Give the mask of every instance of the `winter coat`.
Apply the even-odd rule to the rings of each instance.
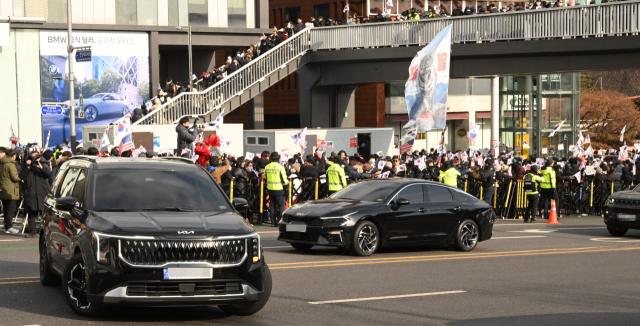
[[[2,165],[0,172],[0,200],[19,200],[20,198],[19,188],[20,184],[20,178],[16,166],[16,162],[8,156],[4,156],[0,161]]]
[[[222,166],[215,167],[217,168],[211,172],[211,174],[218,183],[221,184],[222,182],[222,175],[226,173],[230,168],[230,164],[229,162],[226,158],[224,162],[225,164]]]
[[[234,190],[235,195],[244,195],[247,184],[248,175],[247,171],[243,168],[239,166],[237,166],[232,170],[231,175],[235,178],[234,185],[235,185]]]
[[[180,156],[183,149],[187,148],[189,144],[191,144],[196,138],[199,132],[198,128],[194,128],[193,132],[189,132],[188,128],[181,124],[177,124],[175,131],[177,132],[177,155]]]
[[[210,147],[206,145],[202,145],[198,143],[195,147],[195,154],[199,155],[198,160],[199,165],[203,167],[205,167],[208,162],[211,155],[209,148]]]
[[[349,165],[347,165],[345,171],[349,179],[349,182],[352,183],[356,181],[356,180],[369,179],[370,175],[367,173],[359,173],[357,169],[353,166]]]
[[[20,177],[24,182],[24,209],[28,211],[42,211],[44,207],[44,200],[49,191],[51,186],[48,180],[52,173],[47,162],[44,158],[40,158],[40,164],[42,165],[42,169],[36,169],[26,168],[20,173]]]
[[[301,31],[305,28],[305,24],[303,23],[298,23],[296,24],[295,24],[293,29],[295,33],[297,33]]]
[[[302,166],[300,172],[299,177],[305,179],[316,179],[318,176],[318,170],[316,166],[312,165],[304,165],[306,166]]]
[[[618,165],[615,170],[614,174],[613,175],[613,180],[616,181],[621,181],[622,173],[623,175],[622,168],[623,170],[623,165]]]
[[[142,109],[138,108],[137,108],[133,110],[133,115],[131,119],[131,123],[133,123],[141,119],[142,119],[143,115]]]

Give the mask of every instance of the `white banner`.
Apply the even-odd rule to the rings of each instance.
[[[409,68],[409,78],[405,85],[405,95],[410,120],[403,129],[417,129],[417,131],[428,131],[434,128],[442,129],[445,127],[450,65],[451,39],[451,24],[439,32],[429,44],[417,53],[413,59]]]
[[[73,47],[91,46],[92,55],[107,56],[149,56],[148,33],[122,32],[90,31],[73,31]],[[40,30],[40,53],[42,56],[47,55],[52,55],[67,56],[67,31],[61,30]]]

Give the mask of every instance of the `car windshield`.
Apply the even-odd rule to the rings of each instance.
[[[224,196],[215,185],[213,180],[202,171],[177,171],[139,170],[97,170],[93,177],[90,197],[90,207],[96,211],[192,211],[215,212],[231,212],[232,210]]]
[[[98,93],[100,94],[96,94],[90,97],[92,99],[100,99],[104,97],[104,93]]]
[[[331,198],[338,199],[380,202],[389,196],[394,190],[398,188],[399,184],[396,182],[374,181],[364,182],[352,184],[346,187],[332,195]]]

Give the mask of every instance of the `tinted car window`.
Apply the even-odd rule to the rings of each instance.
[[[451,192],[445,187],[436,186],[428,185],[427,187],[429,202],[452,202],[453,198]]]
[[[391,194],[400,185],[396,182],[372,181],[366,182],[352,184],[346,187],[332,195],[330,198],[351,200],[368,201],[381,202]]]
[[[79,200],[78,201],[82,202],[84,198],[85,191],[86,185],[86,179],[87,173],[85,170],[81,170],[75,183],[75,186],[72,193],[72,197],[73,197]]]
[[[213,212],[231,212],[232,210],[223,194],[216,186],[213,180],[203,171],[184,170],[180,171],[132,170],[97,170],[91,176],[90,207],[95,211],[119,209],[130,211],[141,211],[145,209],[176,208]]]
[[[417,185],[411,185],[405,188],[398,193],[397,198],[404,198],[410,201],[410,203],[420,203],[424,202],[424,196],[422,186],[421,184]]]
[[[80,173],[80,169],[76,168],[72,168],[66,175],[63,181],[62,185],[60,189],[59,197],[66,197],[71,196],[74,185],[78,175]]]

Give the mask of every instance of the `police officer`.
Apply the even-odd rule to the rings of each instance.
[[[531,165],[529,173],[525,174],[524,179],[524,188],[526,196],[528,201],[528,205],[525,212],[524,219],[524,223],[531,222],[529,223],[534,223],[536,220],[538,204],[540,196],[538,192],[538,188],[543,181],[544,183],[544,179],[538,175],[538,165]]]
[[[450,161],[447,161],[443,163],[440,175],[439,176],[439,181],[445,184],[449,185],[453,187],[457,187],[457,180],[460,175],[461,175],[455,168]]]
[[[542,174],[543,180],[541,183],[541,195],[545,218],[549,219],[550,200],[555,200],[556,207],[559,207],[559,200],[558,195],[556,189],[556,174],[554,168],[555,162],[552,158],[548,158],[541,172]],[[546,205],[549,201],[549,206]]]
[[[341,166],[340,157],[334,156],[329,158],[329,162],[331,162],[331,166],[327,169],[326,173],[328,181],[328,194],[329,196],[338,191],[342,189],[347,185],[347,178],[344,170]]]
[[[270,208],[270,213],[272,226],[277,227],[279,222],[282,218],[282,214],[286,207],[284,193],[285,195],[285,188],[288,187],[288,181],[285,168],[279,163],[280,156],[278,152],[272,152],[270,155],[270,163],[265,166],[264,171],[267,182],[267,188],[269,196]],[[278,212],[276,216],[276,204]]]

